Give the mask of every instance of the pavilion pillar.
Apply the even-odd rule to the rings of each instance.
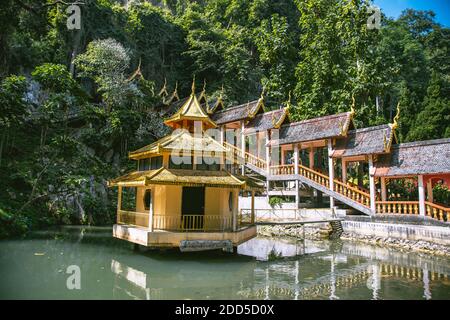
[[[221,126],[220,127],[220,143],[223,147],[224,146],[225,140],[225,126],[223,125]],[[220,165],[222,169],[226,169],[226,165],[225,159],[226,161],[226,157],[225,153],[222,153],[220,159],[221,159],[221,163]]]
[[[329,189],[332,191],[334,191],[334,162],[332,156],[332,139],[328,139],[328,157],[329,177]],[[333,208],[334,206],[334,198],[330,196],[330,208]]]
[[[427,183],[427,199],[429,202],[433,202],[433,191],[432,182],[430,178]]]
[[[309,168],[312,169],[314,168],[314,147],[310,147],[309,152]]]
[[[294,174],[297,175],[299,174],[299,147],[297,143],[295,143],[294,146]],[[296,177],[295,184],[295,192],[296,190],[295,197],[296,208],[297,210],[300,206],[300,193],[299,182],[298,177]]]
[[[270,154],[270,145],[269,147],[270,139],[270,134],[269,130],[266,131],[265,142],[265,152],[266,170],[268,176],[270,173],[270,161],[271,163]]]
[[[122,199],[122,186],[119,185],[118,188],[118,194],[117,211],[117,215],[116,219],[117,223],[121,222],[119,220],[120,211],[121,209]]]
[[[347,182],[347,162],[343,157],[342,160],[342,180],[345,185]]]
[[[255,198],[254,200],[255,196],[255,191],[251,191],[251,224],[254,224],[255,222]]]
[[[153,209],[153,189],[150,189],[150,196],[149,213],[149,217],[148,226],[149,232],[153,232],[153,222],[154,218]]]
[[[425,216],[426,212],[425,207],[425,191],[424,184],[423,175],[418,175],[418,183],[419,201],[419,213],[421,216]]]
[[[373,163],[373,156],[369,155],[368,159],[369,165],[369,176],[370,196],[370,209],[372,214],[376,214],[376,195],[374,171],[375,169]]]
[[[239,191],[234,191],[233,192],[233,200],[234,206],[233,204],[232,219],[232,229],[233,231],[237,231],[238,219],[237,215],[238,211],[238,203]],[[237,193],[237,196],[235,196],[235,192]]]
[[[383,201],[387,201],[387,196],[386,183],[386,179],[385,177],[381,177],[381,200]]]
[[[241,122],[241,150],[243,161],[242,165],[241,166],[241,174],[244,175],[245,173],[245,137],[244,132],[245,128],[245,124],[243,120]]]

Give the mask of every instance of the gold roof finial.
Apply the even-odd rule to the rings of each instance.
[[[265,86],[263,86],[263,89],[261,93],[260,99],[264,99],[265,90]]]
[[[205,93],[206,91],[206,79],[204,79],[202,92]]]
[[[177,90],[178,90],[178,81],[176,81],[175,89],[174,90],[173,94],[173,98],[177,98],[177,100],[181,99],[179,98]]]
[[[355,99],[353,93],[352,95],[352,100],[351,111],[351,115],[354,115],[355,113]]]
[[[164,80],[164,84],[162,88],[159,93],[160,96],[164,94],[166,96],[168,95],[167,88],[167,80],[165,76]]]
[[[289,109],[291,106],[291,91],[289,91],[288,96],[288,101],[286,103],[286,107]]]
[[[393,120],[393,128],[396,128],[398,126],[398,122],[400,114],[400,102],[398,102],[397,107],[397,111],[395,116]]]
[[[194,95],[195,95],[195,76],[194,74],[191,88],[191,94]]]

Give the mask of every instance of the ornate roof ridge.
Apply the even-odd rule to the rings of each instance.
[[[435,139],[419,141],[408,142],[406,143],[401,143],[392,145],[392,148],[400,149],[401,148],[407,148],[424,146],[428,146],[440,144],[450,144],[450,138],[442,138],[438,139]]]
[[[303,124],[308,123],[325,120],[327,120],[344,116],[345,115],[351,115],[351,112],[349,111],[345,112],[343,112],[338,114],[328,115],[320,117],[317,117],[309,119],[293,122],[290,123],[283,126],[295,126]]]

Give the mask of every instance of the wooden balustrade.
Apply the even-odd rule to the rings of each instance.
[[[270,174],[273,175],[285,175],[294,174],[295,172],[294,165],[290,164],[288,164],[284,165],[272,166],[270,168]]]
[[[153,215],[153,229],[156,230],[179,231],[224,231],[232,229],[232,219],[231,215]],[[117,224],[126,224],[148,228],[149,220],[149,213],[120,210],[117,214]]]
[[[303,166],[304,165],[299,165],[298,168],[299,175],[303,176],[321,185],[329,188],[329,177],[326,175],[307,167]]]
[[[122,210],[118,210],[117,213],[117,223],[120,224],[125,224],[137,226],[144,227],[148,228],[149,222],[149,213],[147,212],[139,212]]]
[[[261,169],[265,170],[266,168],[266,161],[250,153],[246,152],[245,153],[245,161]]]
[[[353,188],[358,189],[358,190],[363,192],[367,194],[370,194],[370,190],[360,186],[347,180],[348,181],[344,182],[340,179],[339,178],[335,178],[335,180],[339,182],[347,185]],[[377,194],[377,198],[381,197],[379,196],[381,195]]]
[[[449,222],[450,220],[450,208],[430,202],[425,202],[426,215],[437,220]]]
[[[338,180],[334,180],[334,184],[333,187],[334,191],[344,196],[365,206],[370,207],[370,193],[364,191],[358,188],[348,184],[342,182]],[[298,165],[298,174],[312,181],[325,187],[330,188],[329,182],[329,178],[327,175],[310,168],[306,167],[302,165]],[[284,175],[295,174],[294,165],[291,164],[287,165],[271,166],[270,169],[270,173],[273,175]]]
[[[181,221],[181,215],[154,215],[153,218],[153,229],[156,230],[173,230],[175,231],[180,229]]]
[[[370,193],[367,193],[349,185],[344,183],[337,180],[334,180],[334,191],[344,196],[365,206],[369,207],[370,205]]]
[[[224,146],[230,150],[231,155],[231,159],[240,161],[245,160],[245,163],[249,163],[261,169],[265,170],[266,168],[266,161],[248,152],[243,153],[241,149],[229,143],[225,142],[224,141]]]
[[[252,224],[251,209],[240,209],[238,217],[238,227]]]
[[[415,215],[419,215],[419,201],[376,201],[376,212],[382,214],[402,214]]]

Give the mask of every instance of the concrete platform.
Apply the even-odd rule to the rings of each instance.
[[[214,241],[223,240],[230,240],[234,247],[257,236],[257,230],[255,225],[243,227],[234,232],[230,231],[220,232],[189,232],[163,231],[159,230],[151,232],[146,228],[120,224],[115,224],[113,227],[113,237],[148,247],[163,248],[168,248],[179,247],[182,240],[210,240]]]

